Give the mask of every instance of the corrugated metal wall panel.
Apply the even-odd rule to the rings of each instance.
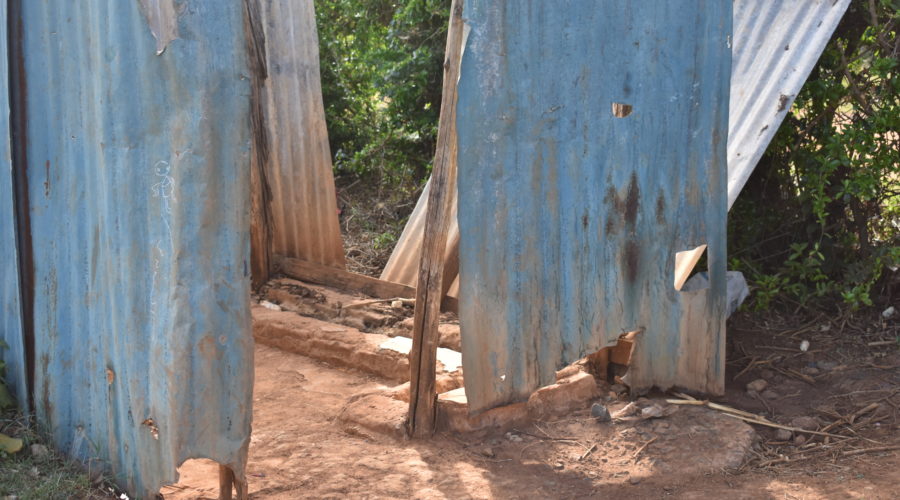
[[[729,170],[728,189],[728,207],[732,206],[790,109],[794,100],[816,63],[849,5],[850,0],[734,0],[734,60],[732,76],[731,110],[728,159]]]
[[[13,182],[10,145],[9,96],[5,83],[9,81],[7,58],[7,0],[0,0],[0,80],[3,84],[0,93],[0,243],[0,323],[0,339],[9,346],[5,349],[0,346],[0,357],[7,365],[5,377],[9,388],[22,405],[27,405],[25,350],[23,341],[16,231],[15,205],[13,195]]]
[[[35,397],[37,415],[61,451],[94,467],[104,466],[126,490],[148,498],[163,485],[176,480],[176,468],[185,458],[208,457],[230,466],[242,478],[250,432],[252,378],[252,341],[249,331],[248,213],[250,149],[249,74],[243,2],[154,0],[110,2],[18,1],[21,36],[14,52],[25,61],[22,100],[15,103],[27,118],[25,161],[28,178],[34,277]]]
[[[499,2],[477,0],[467,3],[464,17],[471,28],[462,64],[458,102],[459,168],[460,274],[460,312],[466,392],[471,412],[525,399],[537,388],[555,381],[555,370],[615,341],[622,332],[642,329],[636,353],[640,358],[629,374],[634,388],[678,386],[717,393],[724,389],[724,330],[726,183],[726,149],[732,12],[730,0],[691,2],[596,2],[587,0]],[[708,243],[711,288],[691,293],[674,290],[675,253]],[[632,104],[633,112],[623,119],[612,115],[614,102]]]
[[[788,112],[793,101],[818,59],[849,4],[849,0],[812,0],[808,1],[786,0],[734,0],[733,65],[732,69],[728,151],[729,176],[728,187],[729,207],[732,205]],[[381,278],[415,287],[423,232],[427,192],[423,192],[382,275]],[[451,229],[456,231],[459,225],[455,221]]]
[[[267,105],[266,114],[270,156],[268,178],[272,193],[271,209],[273,218],[273,253],[340,268],[345,266],[345,258],[338,219],[336,197],[321,88],[318,45],[313,0],[259,0],[265,32],[268,73],[265,92]]]

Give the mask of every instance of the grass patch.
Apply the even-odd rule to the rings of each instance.
[[[24,440],[24,445],[21,451],[11,454],[0,451],[0,499],[14,498],[21,500],[67,499],[71,498],[90,499],[112,499],[119,498],[111,484],[101,475],[95,474],[93,479],[77,464],[66,460],[53,449],[45,439],[34,431],[35,426],[19,412],[9,411],[0,414],[0,433]]]

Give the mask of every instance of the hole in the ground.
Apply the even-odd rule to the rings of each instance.
[[[612,113],[615,117],[619,118],[623,118],[627,117],[631,114],[633,110],[633,106],[628,104],[615,102],[612,105]]]

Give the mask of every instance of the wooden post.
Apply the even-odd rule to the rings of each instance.
[[[220,491],[219,496],[219,500],[232,500],[232,488],[234,480],[234,475],[229,467],[219,464],[219,485]]]
[[[233,496],[233,487],[237,494],[237,500],[247,500],[249,497],[247,483],[236,480],[233,472],[229,467],[219,464],[219,488],[220,486],[219,500],[232,500]]]
[[[411,437],[430,437],[434,432],[437,394],[435,388],[436,366],[436,352],[438,341],[438,326],[442,293],[442,280],[447,234],[450,224],[450,197],[452,176],[449,166],[456,156],[456,112],[457,90],[463,39],[463,0],[453,0],[446,50],[439,129],[424,231],[424,237],[416,291],[416,300],[413,335],[413,346],[410,356],[410,397],[408,421],[408,431]]]

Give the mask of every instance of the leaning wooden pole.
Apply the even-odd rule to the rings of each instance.
[[[437,144],[425,223],[423,245],[418,275],[413,336],[413,346],[410,356],[410,397],[408,423],[408,434],[413,437],[429,437],[434,433],[437,395],[435,390],[436,356],[441,299],[443,294],[442,279],[444,268],[444,256],[451,216],[450,195],[454,181],[450,165],[455,160],[457,151],[456,130],[456,111],[457,93],[463,38],[463,0],[453,0],[445,55],[442,99]]]

